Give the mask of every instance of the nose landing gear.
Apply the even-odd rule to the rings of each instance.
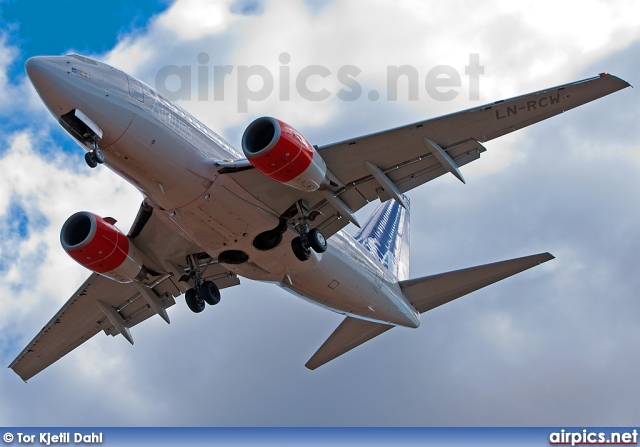
[[[94,168],[98,165],[105,162],[105,158],[104,154],[98,147],[98,142],[103,138],[103,132],[101,128],[79,109],[74,109],[61,116],[59,122],[71,135],[84,145],[90,145],[90,150],[85,155],[85,161],[89,167]]]
[[[91,144],[92,148],[90,151],[85,154],[85,160],[87,164],[90,168],[95,168],[99,164],[104,163],[105,159],[104,153],[99,149],[96,139],[94,139]]]

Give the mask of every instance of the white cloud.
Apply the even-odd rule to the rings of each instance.
[[[233,23],[233,15],[230,11],[230,7],[233,2],[229,0],[220,0],[215,2],[203,0],[183,0],[174,4],[158,18],[158,24],[168,30],[176,34],[176,37],[186,40],[197,40],[212,35],[219,34],[228,30]]]
[[[0,165],[0,217],[9,221],[12,217],[6,215],[9,202],[15,201],[25,208],[29,221],[29,231],[25,238],[19,234],[8,235],[2,242],[3,250],[18,254],[3,277],[0,288],[2,295],[8,298],[0,302],[0,325],[5,324],[26,312],[31,313],[31,309],[44,307],[50,312],[66,301],[88,274],[87,270],[75,263],[60,247],[58,234],[65,220],[72,214],[80,210],[88,210],[104,216],[113,216],[118,219],[120,228],[126,232],[132,223],[142,199],[138,191],[104,167],[91,171],[85,165],[79,148],[76,157],[60,152],[55,158],[46,160],[34,149],[33,144],[37,140],[35,134],[29,131],[21,131],[10,137],[8,148],[3,148]],[[52,315],[35,324],[45,324]],[[23,291],[19,293],[11,292],[17,287]],[[44,216],[47,222],[42,222],[39,216]],[[52,148],[51,153],[56,153],[56,148]]]
[[[12,87],[8,77],[8,68],[15,58],[17,50],[15,47],[9,45],[7,41],[7,37],[4,32],[0,32],[0,109],[4,109],[7,107],[8,103],[12,96],[10,93]]]
[[[634,19],[640,12],[640,4],[621,1],[615,4],[593,1],[590,6],[577,8],[570,3],[544,2],[521,4],[499,0],[489,3],[464,3],[462,16],[451,4],[436,4],[410,0],[391,3],[380,1],[368,2],[366,9],[357,1],[335,1],[315,15],[299,0],[268,1],[261,15],[244,16],[230,13],[228,1],[198,3],[194,0],[178,0],[169,9],[152,20],[147,32],[126,37],[104,57],[107,61],[138,75],[153,86],[159,69],[168,64],[191,67],[191,100],[181,102],[183,106],[218,132],[245,125],[256,115],[274,115],[299,127],[324,125],[342,109],[365,110],[385,110],[388,66],[410,65],[419,73],[419,101],[406,101],[405,84],[400,84],[400,99],[395,105],[418,119],[441,114],[573,80],[577,73],[605,54],[624,48],[640,35]],[[458,96],[454,101],[438,102],[427,94],[424,85],[427,72],[437,65],[451,65],[462,77]],[[239,77],[239,67],[265,66],[273,78],[273,89],[265,100],[246,100],[246,86]],[[331,98],[318,102],[302,98],[295,88],[296,76],[309,65],[321,65],[330,70],[330,76],[310,78],[308,84],[312,90],[327,89]],[[364,88],[357,103],[343,102],[335,96],[345,86],[338,77],[338,69],[351,64],[362,71],[355,79]],[[484,73],[480,78],[480,101],[469,101],[469,80],[465,70],[470,54],[479,54]],[[203,52],[208,53],[209,101],[196,100],[203,84],[199,84],[197,55]],[[233,65],[233,72],[225,78],[225,101],[213,101],[215,66]],[[280,75],[288,67],[291,99],[281,102]],[[370,90],[376,90],[382,99],[372,103],[367,96]],[[389,127],[401,124],[390,117],[380,125]],[[252,89],[259,90],[262,83],[259,77],[253,77]],[[289,53],[291,61],[286,65],[280,62],[281,53]],[[238,113],[241,104],[247,104],[250,114]],[[514,158],[505,150],[506,158]]]

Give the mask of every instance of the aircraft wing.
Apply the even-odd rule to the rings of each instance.
[[[405,126],[320,147],[318,151],[339,186],[332,189],[332,195],[340,199],[338,203],[327,196],[327,192],[301,192],[272,180],[252,168],[229,172],[236,181],[260,201],[282,216],[296,200],[305,200],[313,210],[318,210],[321,214],[312,225],[321,229],[327,238],[349,223],[349,213],[354,213],[368,203],[377,199],[385,201],[391,198],[387,182],[392,183],[398,193],[403,193],[449,172],[463,180],[457,168],[479,158],[485,150],[482,143],[551,117],[629,86],[627,82],[609,74],[601,74],[596,77],[539,91]]]
[[[133,345],[133,338],[129,329],[157,313],[169,323],[166,309],[175,304],[175,298],[183,293],[189,286],[179,282],[182,266],[186,256],[200,252],[197,246],[167,226],[153,211],[152,207],[143,203],[128,236],[148,259],[145,265],[154,269],[145,285],[133,282],[124,284],[93,273],[9,366],[26,381],[101,331],[110,336],[121,334]],[[212,264],[204,268],[203,279],[214,281],[220,289],[239,284],[238,277],[219,264]]]

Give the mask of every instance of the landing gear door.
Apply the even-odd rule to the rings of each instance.
[[[85,114],[79,109],[75,109],[75,116],[87,126],[95,135],[98,139],[102,139],[103,133],[102,129]]]
[[[103,135],[103,131],[98,125],[79,109],[73,109],[73,110],[61,116],[59,122],[71,135],[82,143],[90,142],[102,139]]]

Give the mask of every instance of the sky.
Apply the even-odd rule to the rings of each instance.
[[[303,366],[343,318],[271,286],[243,279],[241,286],[223,290],[222,303],[196,316],[181,299],[169,310],[171,325],[155,317],[133,328],[134,347],[121,337],[98,335],[25,384],[9,369],[0,370],[0,426],[577,426],[640,425],[640,274],[640,103],[637,89],[630,88],[488,143],[481,159],[460,169],[468,184],[446,175],[411,192],[411,277],[416,277],[547,251],[557,259],[424,314],[419,329],[396,328],[313,372]],[[314,144],[326,144],[608,72],[640,86],[640,3],[631,1],[538,2],[446,2],[355,0],[76,2],[1,1],[0,15],[0,364],[8,365],[89,275],[60,248],[59,231],[66,218],[81,209],[116,218],[122,231],[128,231],[142,199],[138,191],[104,167],[87,169],[82,152],[43,106],[22,69],[28,56],[79,52],[114,65],[153,86],[175,92],[179,103],[236,147],[247,124],[261,115],[277,116],[300,130]],[[430,70],[443,65],[461,75],[454,99],[435,99],[424,84]],[[406,65],[419,74],[415,90],[401,80],[396,101],[389,98],[387,69]],[[327,98],[312,101],[295,86],[295,79],[307,66],[322,66],[330,74],[309,79],[309,90],[330,92]],[[342,99],[340,72],[356,68],[361,94]],[[181,90],[183,78],[162,76],[173,66],[186,67],[192,78],[187,94]],[[464,69],[474,56],[483,68],[476,91]],[[273,90],[265,91],[265,77],[242,78],[252,70],[273,75]],[[224,82],[213,73],[222,66],[235,67]],[[369,206],[357,213],[362,222],[373,209]]]

